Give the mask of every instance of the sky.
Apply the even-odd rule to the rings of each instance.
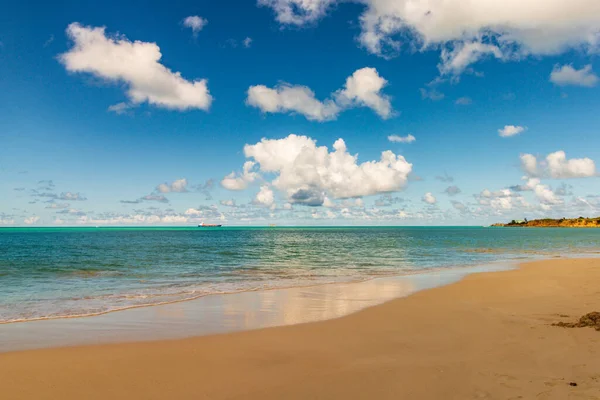
[[[33,1],[7,3],[0,17],[0,226],[32,226],[193,225],[204,223],[239,225],[479,225],[524,218],[600,216],[600,185],[596,163],[600,158],[600,3],[596,0],[479,0],[296,0],[174,1],[41,2]]]

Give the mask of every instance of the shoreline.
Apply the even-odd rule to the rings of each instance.
[[[143,399],[175,398],[248,399],[363,398],[398,399],[534,398],[549,399],[579,398],[596,399],[600,390],[600,333],[590,328],[562,328],[551,325],[556,322],[570,322],[589,312],[600,310],[600,259],[547,260],[525,263],[515,270],[472,274],[457,282],[386,302],[336,319],[295,325],[182,339],[18,351],[0,354],[0,375],[7,398],[88,399],[116,398]]]
[[[59,317],[4,323],[0,325],[0,353],[46,348],[69,347],[93,344],[128,343],[178,339],[246,331],[324,321],[344,317],[368,308],[411,295],[424,290],[440,287],[457,282],[469,275],[517,268],[519,263],[498,261],[486,265],[448,268],[438,268],[348,282],[334,282],[312,285],[262,289],[229,293],[203,295],[193,299],[180,300],[161,304],[142,305],[85,316]],[[247,315],[253,315],[254,321],[248,321]]]
[[[153,307],[157,307],[185,302],[192,302],[210,296],[221,296],[236,295],[246,293],[276,291],[280,290],[303,289],[308,289],[331,285],[348,285],[365,283],[373,280],[404,278],[419,275],[428,275],[438,273],[445,273],[461,275],[465,276],[469,274],[468,270],[478,270],[472,273],[486,272],[488,269],[492,271],[497,268],[504,269],[509,269],[517,267],[525,258],[517,260],[516,259],[506,260],[501,260],[479,265],[444,267],[425,269],[420,270],[416,269],[409,270],[402,273],[394,273],[371,276],[360,279],[353,279],[346,281],[339,281],[321,282],[310,284],[291,285],[289,286],[243,289],[225,292],[215,292],[202,294],[180,299],[144,304],[136,304],[108,310],[80,314],[66,315],[56,315],[0,321],[0,327],[4,325],[19,324],[33,322],[47,321],[67,319],[89,318],[119,312],[142,308]],[[553,259],[558,255],[540,255],[539,260],[544,259]],[[592,253],[585,257],[594,256]]]
[[[185,302],[192,302],[210,296],[219,296],[236,295],[246,293],[283,290],[311,288],[330,285],[338,285],[359,284],[375,280],[400,278],[438,273],[452,273],[469,275],[468,269],[482,269],[474,273],[484,272],[488,269],[495,270],[495,268],[508,269],[514,268],[523,263],[560,258],[569,259],[589,258],[600,257],[600,252],[595,250],[565,255],[550,253],[531,253],[537,256],[522,256],[504,260],[498,260],[478,265],[457,266],[407,270],[402,273],[394,273],[371,276],[360,279],[353,279],[346,281],[333,281],[284,286],[278,286],[244,289],[231,291],[204,293],[186,298],[143,304],[134,304],[113,309],[79,314],[65,315],[55,315],[0,321],[0,326],[25,323],[69,319],[89,318],[141,308],[157,307]],[[490,249],[479,249],[475,252],[488,253]]]

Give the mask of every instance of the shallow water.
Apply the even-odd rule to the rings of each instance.
[[[390,300],[407,296],[421,290],[437,287],[457,281],[467,274],[508,269],[511,265],[497,263],[489,266],[437,270],[433,272],[402,276],[378,278],[362,282],[329,284],[306,287],[243,292],[233,294],[205,296],[195,300],[148,307],[135,308],[86,318],[61,318],[0,325],[0,352],[24,350],[40,348],[95,344],[131,342],[182,338],[319,321],[341,317]]]
[[[0,228],[0,323],[79,315],[91,315],[138,306],[157,304],[201,297],[210,294],[239,292],[337,282],[360,281],[382,276],[402,275],[461,266],[483,265],[496,261],[509,261],[556,256],[592,254],[600,250],[600,230],[590,229],[540,228],[532,229],[441,227],[429,228],[413,227],[355,227],[351,228],[227,228],[215,229],[179,228]]]

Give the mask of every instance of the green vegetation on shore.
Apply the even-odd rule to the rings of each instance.
[[[590,218],[579,217],[577,218],[566,219],[568,218],[555,219],[545,218],[547,219],[526,220],[528,219],[520,220],[513,220],[508,223],[498,223],[491,225],[497,227],[565,227],[596,228],[600,228],[600,217]]]

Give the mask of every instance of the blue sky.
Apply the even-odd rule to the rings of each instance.
[[[600,160],[598,58],[600,47],[600,7],[594,0],[581,0],[548,6],[542,1],[509,2],[499,11],[490,0],[475,5],[459,0],[442,3],[417,1],[417,13],[402,0],[367,0],[340,2],[333,0],[252,0],[231,2],[190,1],[158,2],[106,2],[92,6],[78,2],[10,4],[0,19],[0,225],[182,225],[219,222],[231,225],[372,225],[476,225],[522,217],[600,215],[600,188],[595,161]],[[244,175],[243,164],[252,162]]]

